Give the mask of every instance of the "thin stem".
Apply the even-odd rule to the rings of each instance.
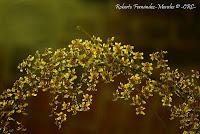
[[[83,33],[91,39],[92,39],[92,37],[85,29],[80,26],[77,26],[76,29],[81,32]]]

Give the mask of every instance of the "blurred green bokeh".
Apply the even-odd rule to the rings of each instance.
[[[135,45],[137,50],[147,53],[162,49],[169,51],[168,58],[172,66],[187,69],[199,69],[200,65],[200,58],[199,54],[200,50],[200,19],[198,10],[190,11],[120,11],[115,9],[115,4],[121,1],[103,0],[44,0],[40,1],[32,0],[0,0],[0,88],[3,89],[10,87],[12,84],[20,75],[17,69],[17,65],[30,54],[34,54],[35,50],[51,47],[57,48],[64,47],[73,39],[80,38],[88,39],[87,35],[77,30],[75,26],[80,26],[92,35],[100,36],[104,39],[111,36],[115,36],[117,40],[126,43]],[[108,87],[104,87],[105,91],[98,97],[103,97],[97,101],[97,111],[93,113],[94,120],[88,120],[83,116],[80,120],[74,119],[71,124],[72,128],[68,127],[60,132],[52,130],[56,128],[45,129],[40,126],[38,131],[32,132],[35,133],[62,133],[66,132],[73,133],[111,133],[122,134],[124,131],[128,133],[134,132],[134,129],[141,129],[136,122],[134,124],[133,130],[129,130],[132,122],[128,119],[130,114],[134,114],[134,109],[127,105],[121,104],[117,107],[109,101],[111,98],[111,93]],[[146,130],[140,131],[137,134],[152,133],[155,126],[151,125],[151,119],[156,122],[154,118],[149,114],[150,119],[144,118]],[[33,107],[37,108],[35,118],[48,114],[45,111],[41,112],[37,106]],[[40,121],[42,125],[47,124],[46,127],[49,127],[48,122],[50,121],[45,118],[38,121]],[[38,120],[34,120],[32,125],[36,126]],[[158,106],[156,101],[154,107],[156,110]],[[169,131],[173,134],[173,127]],[[136,120],[139,118],[133,117],[131,118]],[[112,110],[120,109],[118,112]],[[90,117],[90,115],[85,115],[85,117]],[[120,115],[119,119],[114,119]],[[94,126],[90,127],[87,123]],[[41,97],[40,101],[44,101]],[[147,131],[152,129],[152,132]]]
[[[99,2],[103,6],[96,6],[96,3],[92,3],[92,5],[88,2],[84,3],[79,0],[68,1],[64,0],[54,1],[56,0],[45,0],[41,1],[27,0],[17,0],[13,1],[7,0],[1,0],[0,3],[0,48],[1,56],[0,60],[2,65],[1,66],[1,74],[0,72],[1,79],[5,79],[6,81],[11,78],[16,74],[16,67],[18,63],[22,61],[28,54],[33,54],[35,50],[44,48],[49,47],[53,47],[57,48],[61,47],[65,47],[72,39],[85,37],[85,35],[76,30],[76,26],[80,25],[86,29],[89,33],[94,34],[102,32],[105,28],[105,20],[103,15],[107,12],[104,8],[108,9],[109,1],[106,4]]]

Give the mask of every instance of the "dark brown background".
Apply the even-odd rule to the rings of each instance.
[[[30,54],[34,54],[35,50],[50,47],[58,48],[65,47],[72,39],[79,38],[89,39],[84,33],[76,30],[76,26],[80,26],[87,31],[90,35],[100,36],[104,39],[111,36],[115,36],[117,41],[128,44],[133,44],[137,50],[147,53],[158,50],[166,50],[169,52],[167,57],[171,66],[175,68],[180,68],[180,70],[199,69],[200,65],[200,24],[199,1],[192,1],[184,3],[195,3],[198,9],[190,10],[144,10],[120,11],[115,9],[115,4],[124,2],[123,1],[97,0],[75,0],[71,1],[61,0],[60,1],[50,0],[37,1],[31,0],[14,0],[16,1],[0,0],[0,86],[1,90],[11,87],[13,83],[20,75],[16,65]],[[30,100],[30,105],[29,109],[30,115],[27,120],[28,131],[32,134],[107,134],[111,133],[116,134],[174,134],[179,132],[177,121],[169,121],[169,109],[160,109],[159,98],[155,96],[149,103],[146,116],[136,116],[134,107],[123,101],[112,102],[112,92],[116,86],[115,84],[107,85],[101,83],[92,108],[89,112],[83,112],[73,117],[68,117],[68,121],[63,126],[61,130],[57,130],[57,127],[53,124],[53,120],[48,117],[49,111],[48,107],[49,95],[46,93],[42,93],[37,97]],[[125,2],[128,3],[149,4],[145,1]],[[158,1],[152,3],[159,3],[168,4],[169,3]],[[179,2],[172,2],[175,4]]]

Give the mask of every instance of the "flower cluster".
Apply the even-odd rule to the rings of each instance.
[[[160,95],[162,104],[163,105],[171,108],[171,119],[178,118],[180,121],[181,129],[184,129],[183,134],[200,132],[199,116],[200,110],[200,99],[199,72],[192,70],[191,74],[187,75],[177,70],[173,70],[169,67],[165,58],[166,51],[156,52],[149,55],[149,58],[145,59],[143,52],[134,51],[134,46],[128,45],[123,45],[120,43],[114,42],[114,37],[108,39],[105,43],[98,37],[92,37],[92,39],[83,41],[82,39],[78,39],[74,40],[65,48],[55,50],[51,48],[46,49],[42,52],[37,51],[34,56],[30,55],[17,67],[24,74],[14,83],[13,87],[2,92],[0,96],[0,126],[5,134],[9,134],[15,132],[16,130],[25,131],[22,120],[21,120],[23,115],[28,115],[26,110],[29,98],[33,97],[38,95],[39,91],[48,92],[50,93],[52,98],[50,103],[51,111],[50,115],[54,117],[56,125],[61,128],[62,123],[66,121],[69,115],[75,115],[79,112],[89,110],[93,100],[93,92],[97,91],[97,85],[100,80],[109,83],[113,82],[115,77],[122,75],[127,77],[127,83],[120,83],[113,95],[113,100],[115,101],[121,99],[128,101],[129,100],[136,110],[136,114],[145,115],[145,106],[149,98],[156,94]],[[179,97],[183,101],[179,104],[173,104],[173,97]],[[159,72],[158,76],[154,77],[155,72]],[[21,117],[16,119],[15,120],[16,115]]]

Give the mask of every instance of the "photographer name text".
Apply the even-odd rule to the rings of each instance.
[[[115,7],[117,10],[139,10],[143,9],[156,10],[156,9],[159,10],[172,10],[179,9],[188,10],[192,10],[196,8],[195,4],[172,4],[174,3],[166,4],[152,4],[154,3],[142,5],[138,4],[127,4],[123,3],[121,4],[116,4]]]

